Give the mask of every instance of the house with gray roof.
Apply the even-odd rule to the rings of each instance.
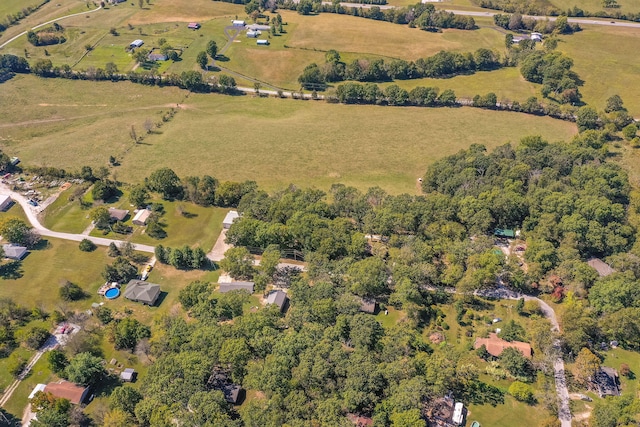
[[[135,279],[129,282],[126,287],[123,294],[125,298],[151,306],[155,304],[161,292],[159,285]]]

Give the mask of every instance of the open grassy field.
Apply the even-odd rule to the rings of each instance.
[[[467,418],[469,426],[474,421],[478,421],[482,426],[499,427],[534,427],[542,424],[544,412],[539,406],[534,406],[519,402],[507,394],[504,405],[495,407],[488,405],[469,405]],[[532,424],[532,420],[538,420],[540,424]]]
[[[41,0],[3,0],[0,4],[0,19],[4,19],[8,14],[12,14],[17,13],[23,9],[29,7],[34,7],[41,3]]]
[[[635,13],[640,12],[640,1],[636,0],[617,0],[617,4],[620,8],[604,8],[602,0],[576,0],[568,3],[568,2],[561,0],[550,0],[550,2],[558,8],[562,10],[575,6],[592,13],[603,11],[611,14],[617,12],[633,12]]]
[[[54,165],[72,170],[86,164],[96,167],[105,164],[109,155],[116,155],[122,165],[114,169],[119,180],[135,184],[159,166],[169,165],[181,176],[206,173],[224,180],[253,179],[270,189],[293,183],[328,188],[333,182],[343,182],[363,188],[379,185],[391,192],[415,191],[417,179],[431,162],[475,143],[484,143],[490,148],[510,141],[517,142],[523,135],[540,134],[551,141],[566,140],[576,132],[573,124],[547,118],[514,113],[488,111],[468,108],[443,109],[335,105],[319,102],[192,94],[172,88],[151,88],[124,83],[120,84],[38,79],[30,76],[22,76],[5,83],[0,94],[0,104],[9,100],[17,106],[0,119],[3,136],[0,146],[10,154],[20,156],[26,164]],[[172,121],[162,127],[160,133],[147,136],[142,144],[133,144],[128,134],[133,123],[142,134],[142,122],[149,117],[155,119],[177,101],[182,106]]]
[[[584,96],[585,101],[599,109],[604,109],[606,99],[612,95],[617,94],[622,97],[630,114],[640,118],[640,88],[637,83],[640,72],[640,64],[633,52],[640,50],[640,31],[632,28],[605,26],[587,26],[585,30],[570,36],[563,37],[558,49],[566,54],[574,60],[574,69],[585,83],[580,89]]]

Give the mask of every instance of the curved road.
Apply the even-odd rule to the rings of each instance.
[[[68,15],[54,19],[38,25],[30,29],[34,30],[49,24],[68,18],[95,12],[103,8],[100,5],[98,8],[90,11],[82,12]],[[7,45],[22,36],[26,34],[31,30],[27,30],[13,37],[7,41],[0,45],[0,49],[4,48]]]
[[[571,419],[572,420],[569,404],[570,401],[565,372],[564,362],[562,358],[560,339],[556,339],[553,344],[553,349],[555,357],[554,364],[554,377],[559,408],[558,409],[558,416],[562,427],[572,427]],[[500,287],[492,289],[475,291],[474,295],[482,297],[515,300],[523,298],[527,301],[536,301],[539,305],[545,317],[549,320],[552,325],[551,331],[560,332],[559,324],[554,309],[544,301],[539,298],[519,293],[500,286]],[[443,289],[430,286],[424,288],[431,291],[444,290],[444,292],[454,294],[459,293],[453,288],[445,288]]]
[[[58,232],[50,230],[44,227],[39,221],[36,210],[30,205],[25,197],[18,193],[13,191],[5,185],[0,185],[1,190],[10,195],[13,200],[20,204],[33,228],[42,236],[51,237],[67,240],[76,241],[87,239],[100,246],[109,246],[112,242],[119,246],[123,241],[78,234]],[[139,244],[133,244],[135,250],[148,253],[154,253],[155,249],[154,246]]]

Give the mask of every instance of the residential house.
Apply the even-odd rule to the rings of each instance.
[[[254,289],[254,282],[232,282],[228,283],[219,283],[219,293],[225,293],[236,290],[244,290],[253,295]]]
[[[128,283],[123,294],[125,298],[151,306],[154,306],[161,292],[159,285],[135,279]]]
[[[79,405],[84,402],[89,392],[89,388],[77,385],[67,381],[60,381],[55,383],[50,383],[45,386],[43,391],[46,393],[50,393],[55,397],[67,399],[73,404]]]
[[[0,194],[0,211],[5,211],[12,205],[13,201],[9,195]]]
[[[231,404],[238,404],[242,402],[243,398],[243,390],[241,386],[233,383],[231,381],[228,377],[228,373],[219,366],[215,366],[212,373],[207,382],[207,387],[211,390],[218,390],[222,391],[226,401]]]
[[[109,209],[108,209],[111,221],[123,221],[129,213],[129,211],[127,210],[110,207]]]
[[[246,34],[247,37],[250,38],[256,38],[262,33],[258,30],[248,30]]]
[[[595,374],[590,383],[591,388],[595,389],[600,397],[609,396],[620,396],[619,381],[619,377],[617,372],[615,369],[607,367],[601,367]]]
[[[151,211],[147,209],[139,209],[131,222],[135,225],[144,226],[147,222],[151,214]]]
[[[496,333],[490,333],[488,338],[477,338],[474,343],[474,348],[477,349],[484,345],[488,353],[495,357],[499,357],[506,348],[515,348],[521,352],[525,357],[530,358],[532,357],[532,350],[530,344],[518,341],[513,341],[509,342],[498,337]]]
[[[285,312],[288,307],[288,298],[285,292],[280,290],[276,290],[278,291],[273,291],[268,294],[267,299],[267,305],[275,305],[279,308],[280,312]]]
[[[4,252],[4,256],[9,259],[15,260],[19,260],[23,259],[26,255],[28,251],[26,247],[21,246],[14,244],[5,244],[2,248]]]
[[[237,27],[244,27],[246,24],[244,20],[232,20],[232,26]]]
[[[375,300],[374,299],[366,298],[362,298],[361,300],[360,311],[370,314],[375,314],[375,313],[377,309],[377,304]]]

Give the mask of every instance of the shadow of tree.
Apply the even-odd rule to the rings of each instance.
[[[0,277],[6,280],[15,280],[23,277],[23,272],[22,265],[21,261],[13,261],[6,264],[0,266]]]

